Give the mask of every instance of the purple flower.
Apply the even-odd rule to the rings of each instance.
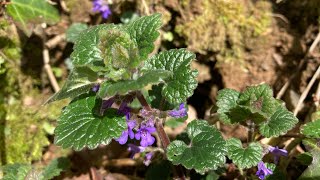
[[[149,166],[150,165],[153,154],[153,152],[150,152],[145,155],[145,160],[142,162],[147,166]]]
[[[123,131],[121,136],[115,140],[117,141],[122,145],[126,143],[128,139],[128,135],[129,136],[131,140],[132,139],[135,137],[134,134],[133,129],[136,125],[136,121],[134,120],[129,120],[127,121],[128,129],[124,131]]]
[[[100,114],[103,114],[106,109],[110,108],[115,101],[115,99],[116,98],[112,97],[107,100],[103,100],[100,108]]]
[[[93,9],[91,9],[95,12],[99,11],[102,15],[103,18],[106,19],[110,16],[108,15],[111,15],[111,11],[108,4],[105,0],[94,0],[93,3]]]
[[[183,103],[181,103],[179,107],[179,110],[172,110],[167,113],[172,117],[179,118],[181,118],[187,116],[187,111],[185,107],[185,104]]]
[[[145,149],[145,147],[137,146],[133,144],[128,144],[128,149],[131,153],[130,158],[134,159],[133,158],[136,153],[138,153],[143,152]]]
[[[151,145],[155,142],[155,138],[150,134],[156,131],[156,129],[153,124],[149,121],[146,123],[142,123],[140,127],[135,135],[135,139],[140,140],[141,138],[140,144],[142,147],[146,147]]]
[[[257,170],[256,174],[259,178],[259,179],[263,180],[265,179],[265,175],[266,176],[274,173],[264,165],[266,164],[264,164],[261,160],[258,164],[258,172]]]
[[[92,89],[93,92],[98,92],[98,91],[100,87],[100,86],[101,85],[97,84],[93,86]]]
[[[271,152],[274,156],[274,160],[275,164],[279,164],[278,163],[280,156],[288,156],[288,154],[287,150],[283,149],[279,149],[278,146],[274,147],[273,146],[269,146],[268,148],[270,153]]]

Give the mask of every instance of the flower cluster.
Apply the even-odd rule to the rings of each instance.
[[[179,107],[179,110],[172,110],[168,112],[168,115],[175,118],[181,118],[187,116],[187,110],[184,103],[181,103]]]
[[[109,6],[107,2],[104,0],[94,0],[93,3],[93,11],[95,12],[99,12],[101,13],[103,18],[106,19],[111,15],[111,11]]]

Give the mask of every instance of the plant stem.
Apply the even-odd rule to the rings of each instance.
[[[157,132],[160,138],[162,146],[163,146],[164,150],[165,152],[170,143],[170,139],[169,138],[164,130],[164,128],[162,123],[162,119],[156,118],[156,122],[155,123]],[[142,106],[148,111],[152,111],[152,109],[149,105],[142,93],[139,91],[137,91],[136,94],[136,96]],[[175,166],[174,172],[177,174],[179,180],[180,179],[182,180],[186,179],[183,171],[181,166]]]
[[[247,142],[249,143],[253,141],[254,141],[254,135],[255,131],[254,133],[255,127],[254,121],[253,123],[250,119],[248,122],[248,137]]]

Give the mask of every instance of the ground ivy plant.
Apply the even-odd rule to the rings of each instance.
[[[121,144],[127,145],[132,157],[137,153],[143,152],[145,165],[149,165],[155,153],[160,148],[152,148],[155,144],[157,135],[166,158],[175,165],[181,165],[188,169],[193,169],[200,174],[217,169],[225,164],[227,156],[241,170],[257,166],[258,170],[255,174],[261,179],[272,173],[274,168],[262,162],[262,157],[269,152],[273,153],[277,164],[279,157],[288,155],[285,150],[262,144],[254,139],[257,134],[267,137],[276,137],[290,130],[299,120],[284,107],[280,101],[276,100],[270,87],[265,84],[249,87],[243,92],[228,89],[220,90],[217,99],[217,112],[221,121],[227,124],[242,124],[249,128],[249,139],[247,144],[243,144],[239,139],[234,138],[225,140],[218,129],[204,120],[195,120],[187,125],[185,139],[170,141],[163,127],[163,123],[168,117],[173,118],[178,122],[183,122],[187,115],[186,99],[190,97],[197,86],[197,71],[190,68],[191,61],[195,59],[195,54],[185,49],[174,49],[150,55],[154,50],[154,41],[158,38],[161,25],[161,14],[156,14],[135,19],[124,25],[106,24],[94,26],[89,28],[85,26],[68,30],[72,36],[69,41],[74,42],[74,49],[71,55],[73,68],[66,82],[60,91],[49,99],[48,103],[70,97],[71,101],[63,110],[55,130],[55,143],[65,148],[72,148],[77,151],[86,148],[93,149],[100,145],[108,145],[113,139]],[[182,171],[176,166],[179,176],[183,176]],[[149,89],[148,93],[144,89]]]

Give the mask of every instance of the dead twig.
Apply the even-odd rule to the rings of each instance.
[[[91,167],[90,170],[90,176],[92,180],[103,180],[103,178],[102,178],[100,173],[98,173],[95,167]]]
[[[54,75],[51,67],[50,62],[49,52],[47,48],[46,47],[43,51],[43,55],[44,67],[49,78],[49,80],[55,92],[57,92],[61,89],[60,88]]]
[[[314,103],[316,108],[318,108],[320,101],[320,83],[319,81],[318,86],[316,92],[316,94],[315,92],[313,99],[314,97]]]
[[[64,33],[62,34],[60,34],[56,36],[49,40],[45,43],[46,47],[49,47],[47,48],[51,49],[55,47],[61,42],[65,40],[66,36],[66,34]]]
[[[277,99],[281,99],[281,98],[284,94],[285,92],[288,88],[292,81],[298,73],[299,72],[300,72],[303,66],[306,61],[305,59],[309,56],[308,55],[312,54],[315,47],[316,47],[320,40],[320,30],[316,38],[313,42],[304,58],[301,60],[298,66],[298,68],[296,72],[291,75],[289,79],[280,90],[277,95],[276,97]]]
[[[319,65],[317,70],[308,84],[306,88],[301,95],[297,104],[296,108],[294,110],[294,115],[296,116],[301,108],[302,104],[304,100],[308,94],[311,88],[315,82],[318,77],[319,77],[320,73],[320,67]]]

